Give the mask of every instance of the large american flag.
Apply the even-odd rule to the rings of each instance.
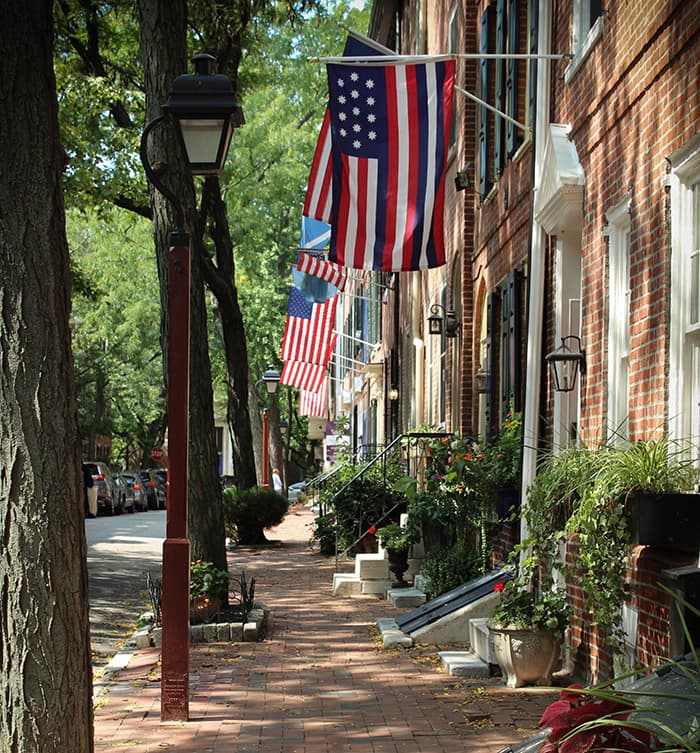
[[[330,115],[326,108],[312,162],[303,211],[304,216],[316,219],[328,224],[331,220],[332,194],[332,177]],[[354,57],[389,54],[393,54],[391,50],[368,38],[353,32],[348,37],[343,54],[347,57]]]
[[[326,300],[322,303],[310,302],[305,298],[303,293],[293,286],[290,291],[286,324],[282,342],[281,357],[283,361],[294,361],[326,365],[330,357],[335,339],[333,332],[337,302],[337,296]]]
[[[331,156],[333,167],[330,260],[352,268],[387,271],[404,271],[436,267],[445,263],[443,228],[445,173],[449,143],[455,60],[443,59],[416,64],[334,63],[328,65],[330,123],[332,138]]]

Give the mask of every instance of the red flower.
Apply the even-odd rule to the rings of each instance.
[[[494,587],[494,592],[501,592],[504,590],[505,586],[504,582],[497,582]]]
[[[371,534],[375,534],[377,530],[375,526],[373,525],[368,528],[368,533]]]

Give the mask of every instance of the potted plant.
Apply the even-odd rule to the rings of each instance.
[[[408,568],[408,556],[410,548],[413,544],[418,542],[420,537],[417,529],[409,523],[405,526],[392,523],[377,529],[373,526],[369,529],[369,533],[375,533],[379,542],[387,551],[389,566],[390,571],[395,575],[395,581],[391,583],[391,588],[406,588],[409,584],[403,579],[403,574]]]
[[[536,593],[525,588],[520,576],[513,581],[497,583],[494,590],[501,593],[501,601],[489,622],[489,639],[492,655],[504,673],[507,687],[513,688],[531,684],[545,685],[551,683],[551,675],[559,656],[560,648],[570,612],[564,590],[551,588]]]
[[[219,614],[222,602],[228,591],[229,573],[219,569],[211,562],[198,560],[191,563],[190,576],[190,587],[191,621],[195,623],[209,622]]]

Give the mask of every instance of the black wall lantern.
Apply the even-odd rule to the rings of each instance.
[[[478,394],[487,394],[490,390],[490,374],[482,367],[480,367],[475,376],[476,387]]]
[[[455,174],[455,187],[457,192],[466,190],[471,189],[471,184],[468,172],[472,162],[468,162],[464,168]]]
[[[443,330],[446,336],[452,338],[456,337],[460,327],[454,310],[447,310],[440,304],[435,304],[431,306],[429,319],[428,320],[428,331],[430,335],[443,335]]]
[[[577,336],[571,335],[562,338],[562,345],[554,351],[546,355],[545,359],[549,365],[554,385],[554,390],[562,392],[570,392],[575,388],[578,372],[585,373],[585,352],[581,348],[581,339]],[[568,347],[567,342],[572,343],[576,348]]]

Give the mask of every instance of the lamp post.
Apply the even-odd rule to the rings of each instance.
[[[260,402],[264,405],[262,416],[262,472],[261,485],[263,490],[268,490],[270,485],[269,482],[269,420],[268,409],[266,406],[266,399],[262,397],[259,388],[264,383],[267,395],[272,395],[276,393],[280,380],[280,372],[270,365],[263,375],[262,379],[258,380],[255,385],[256,393]]]
[[[221,173],[234,128],[243,123],[242,111],[236,102],[230,80],[225,76],[212,74],[214,58],[206,53],[194,57],[195,74],[178,76],[163,108],[164,114],[153,119],[145,127],[141,135],[140,155],[148,181],[175,207],[178,227],[170,234],[168,261],[168,432],[169,438],[166,537],[163,545],[161,721],[187,721],[189,711],[189,583],[190,551],[188,533],[188,449],[190,290],[190,236],[184,229],[184,210],[178,197],[164,185],[148,160],[148,136],[156,125],[173,118],[177,124],[192,174],[217,175]]]

